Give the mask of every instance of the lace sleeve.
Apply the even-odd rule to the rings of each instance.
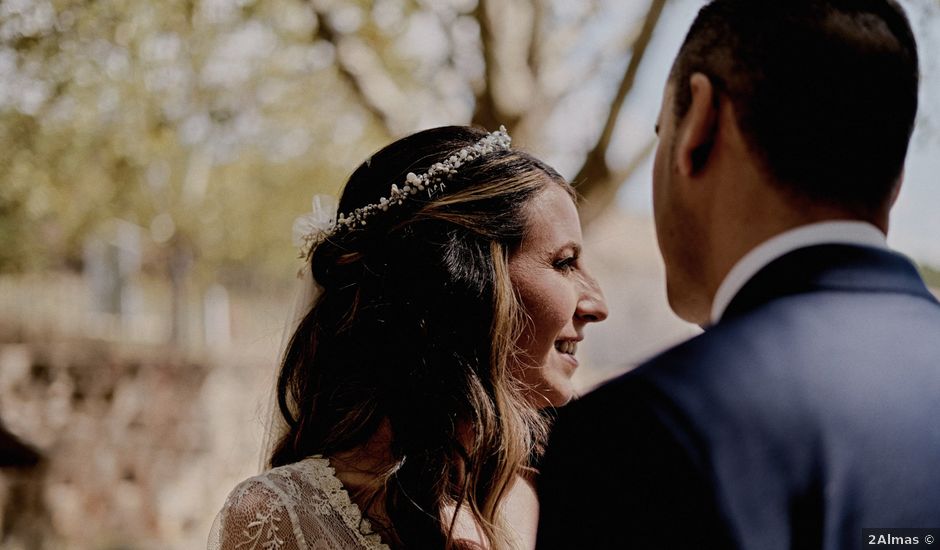
[[[266,483],[267,479],[261,477],[250,479],[238,485],[229,496],[223,508],[217,516],[210,535],[208,550],[307,550],[315,547],[309,547],[293,516],[289,503],[283,501],[276,487]]]
[[[274,469],[239,484],[231,493],[217,516],[209,536],[208,550],[388,550],[377,534],[372,533],[368,522],[362,518],[357,507],[351,501],[325,459],[309,459],[299,463]]]

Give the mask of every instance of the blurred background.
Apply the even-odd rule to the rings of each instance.
[[[412,131],[445,124],[507,125],[517,145],[546,159],[580,187],[588,260],[606,290],[610,320],[589,330],[578,380],[584,389],[699,331],[673,317],[666,304],[662,270],[650,216],[650,172],[653,130],[667,71],[701,0],[163,0],[0,0],[0,548],[166,549],[203,547],[213,517],[234,483],[257,472],[277,355],[300,263],[289,238],[292,220],[309,210],[312,194],[339,192],[348,174],[377,148]],[[906,0],[922,54],[921,112],[889,241],[916,260],[936,287],[940,262],[940,187],[940,0]]]

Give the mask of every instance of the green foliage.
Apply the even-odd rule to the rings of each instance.
[[[13,93],[0,102],[0,234],[0,270],[9,272],[80,264],[84,240],[116,217],[137,224],[153,237],[147,252],[157,269],[168,248],[185,247],[197,255],[197,272],[217,278],[229,270],[254,272],[264,276],[292,273],[291,220],[308,209],[309,197],[318,192],[336,192],[356,162],[389,138],[386,132],[348,88],[334,63],[335,49],[317,36],[318,19],[305,1],[283,0],[259,3],[190,2],[58,1],[55,5],[40,0],[25,3],[7,19],[0,54],[11,56],[16,64],[7,78]],[[391,38],[374,33],[377,42]]]
[[[923,264],[919,264],[918,269],[928,286],[935,289],[940,289],[940,269]]]

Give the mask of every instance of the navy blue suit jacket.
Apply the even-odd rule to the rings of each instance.
[[[890,251],[858,246],[822,245],[798,249],[768,264],[733,299],[721,321],[702,334],[666,352],[563,409],[553,432],[538,483],[541,505],[538,550],[629,548],[853,549],[861,547],[863,527],[940,527],[940,307],[908,260]]]

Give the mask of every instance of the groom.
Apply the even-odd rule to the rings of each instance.
[[[854,549],[862,546],[864,528],[940,528],[940,305],[925,286],[911,262],[885,246],[890,209],[897,196],[917,106],[918,68],[916,45],[906,16],[894,0],[714,0],[701,10],[681,48],[668,81],[658,124],[659,144],[653,172],[655,224],[666,269],[669,302],[678,316],[706,327],[705,333],[672,349],[562,410],[538,480],[541,503],[539,550],[630,548]]]

